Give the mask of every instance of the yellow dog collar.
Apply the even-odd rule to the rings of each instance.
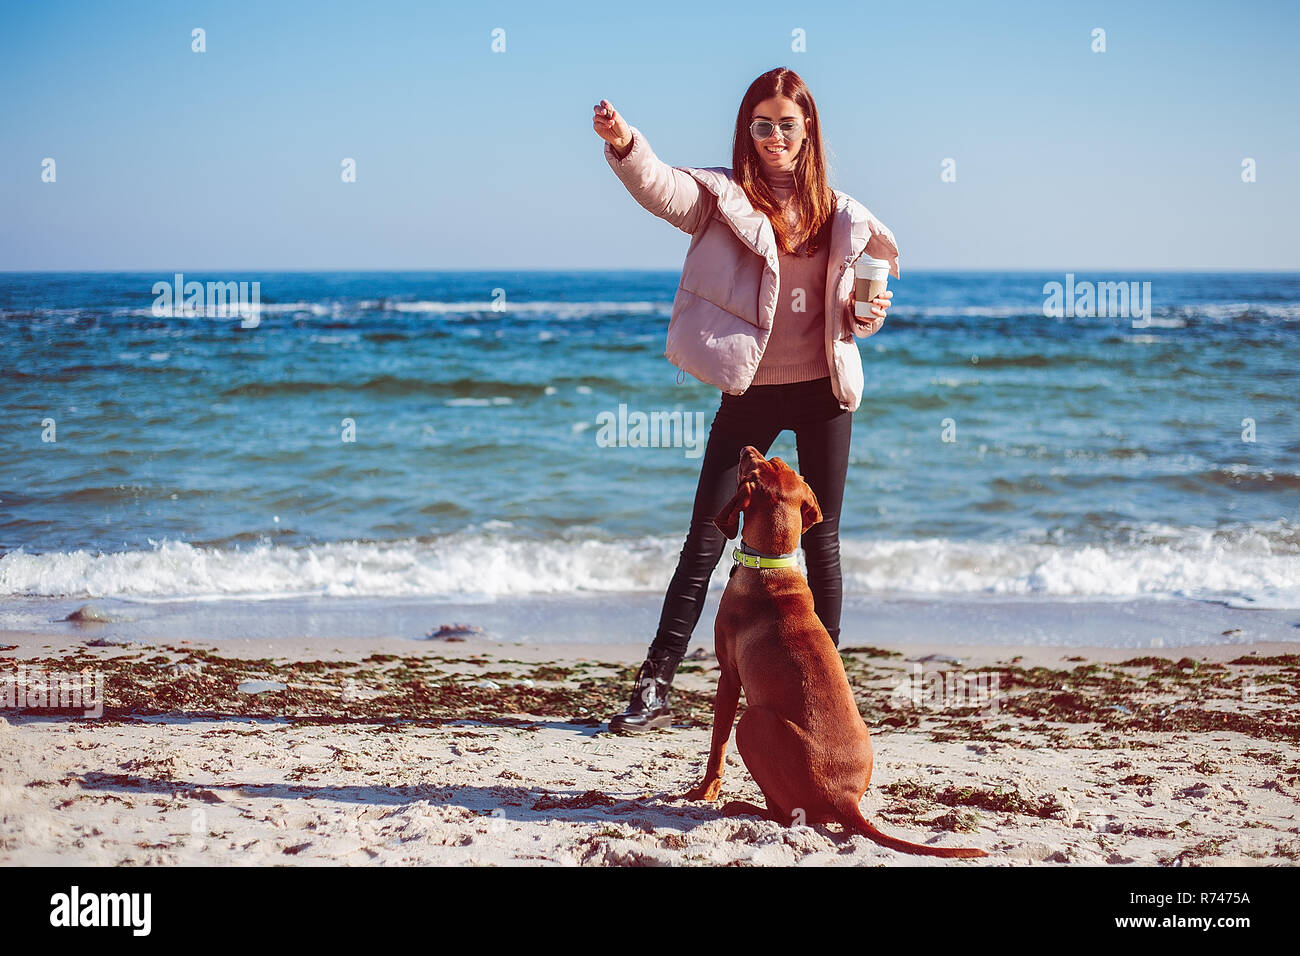
[[[733,562],[745,567],[763,569],[789,567],[797,566],[797,557],[794,553],[777,557],[769,557],[745,553],[738,547],[734,547],[732,552]]]

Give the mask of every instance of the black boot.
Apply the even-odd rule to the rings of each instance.
[[[672,721],[668,703],[668,693],[681,658],[672,654],[652,650],[638,672],[630,703],[625,711],[612,717],[609,722],[609,732],[623,734],[636,733],[670,726]]]

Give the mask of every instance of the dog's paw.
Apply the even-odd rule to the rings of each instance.
[[[704,782],[683,795],[681,799],[692,801],[714,801],[719,797],[721,789],[721,779]]]
[[[723,817],[744,816],[754,816],[764,819],[770,819],[770,815],[766,809],[747,801],[731,801],[724,805],[722,812]]]

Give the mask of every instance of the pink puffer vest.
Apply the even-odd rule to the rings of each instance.
[[[604,144],[605,159],[636,200],[646,209],[692,235],[672,309],[664,354],[672,363],[702,381],[735,395],[743,394],[750,385],[770,336],[780,287],[777,244],[770,220],[754,207],[727,167],[669,167],[656,157],[642,133],[632,126],[633,146],[620,162],[609,143]],[[835,190],[825,295],[825,341],[833,391],[844,409],[856,410],[861,402],[864,381],[863,366],[855,337],[867,337],[880,329],[884,319],[856,319],[849,306],[853,283],[852,263],[862,254],[889,261],[891,274],[898,278],[898,252],[893,233],[848,194]]]

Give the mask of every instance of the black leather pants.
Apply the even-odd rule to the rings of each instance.
[[[842,583],[838,534],[850,446],[852,413],[839,407],[828,377],[793,384],[751,386],[742,396],[723,394],[709,434],[693,508],[691,524],[666,596],[651,652],[683,657],[702,610],[710,577],[729,544],[712,520],[735,493],[740,449],[751,444],[765,455],[779,433],[788,428],[795,432],[798,462],[791,463],[803,476],[817,497],[824,518],[801,537],[816,613],[838,647],[842,598]]]

